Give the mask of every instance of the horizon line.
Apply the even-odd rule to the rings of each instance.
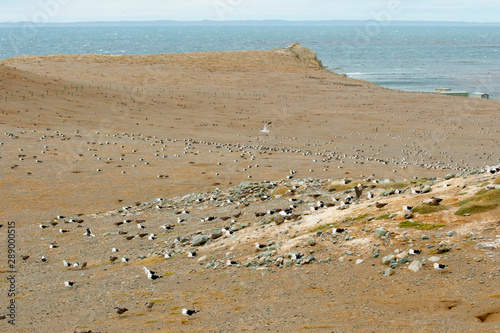
[[[22,21],[2,21],[0,24],[31,24],[43,26],[44,25],[84,24],[110,24],[117,23],[122,24],[127,23],[131,23],[135,24],[140,23],[159,23],[166,22],[186,24],[187,23],[212,23],[216,24],[221,23],[260,23],[271,22],[294,23],[316,23],[341,22],[346,23],[379,21],[381,20],[367,19],[342,19],[320,20],[296,20],[274,19],[264,19],[260,20],[256,19],[234,20],[212,20],[208,19],[202,20],[182,20],[161,19],[157,20],[105,20],[83,21],[48,22]],[[446,20],[442,21],[428,20],[384,20],[380,22],[383,22],[387,24],[396,23],[425,23],[430,24],[434,23],[447,24],[477,24],[481,25],[496,24],[500,24],[500,21],[481,22],[473,21],[450,21]]]

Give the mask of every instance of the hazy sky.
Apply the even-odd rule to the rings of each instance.
[[[500,22],[500,0],[388,0],[384,1],[376,0],[222,0],[59,0],[22,0],[10,1],[0,0],[0,22],[34,21],[39,22],[58,22],[138,20],[258,20],[270,19],[291,20],[333,20],[337,19],[354,20],[372,19],[381,20],[418,20],[441,21],[496,22]]]

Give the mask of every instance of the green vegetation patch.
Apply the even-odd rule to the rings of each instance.
[[[487,211],[492,210],[496,208],[500,205],[500,189],[496,189],[490,190],[482,189],[473,196],[460,202],[459,203],[460,209],[454,214],[458,215],[473,214]]]
[[[319,231],[332,227],[338,227],[338,224],[336,223],[328,223],[330,224],[326,224],[318,226],[310,230],[310,232],[315,232]]]
[[[375,220],[379,220],[390,219],[390,215],[391,217],[392,213],[386,213],[384,214],[383,214],[375,218]]]
[[[398,226],[400,228],[411,228],[409,227],[415,228],[419,230],[430,230],[439,228],[445,226],[442,224],[431,224],[421,223],[417,221],[406,220],[408,221],[406,221],[401,222]]]
[[[386,189],[399,189],[403,188],[408,187],[410,183],[408,182],[389,182],[385,183],[382,183],[378,184],[378,187]]]
[[[279,195],[284,195],[288,192],[289,188],[285,186],[278,186],[273,190],[273,194],[274,196]]]
[[[360,215],[356,217],[349,217],[344,220],[348,221],[358,221],[363,219],[369,215],[370,214],[364,214]]]
[[[412,212],[422,214],[428,214],[449,209],[445,206],[441,205],[430,205],[424,204],[414,207],[412,210]]]

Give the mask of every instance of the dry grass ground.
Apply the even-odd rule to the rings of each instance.
[[[478,243],[499,238],[497,190],[484,190],[499,179],[485,174],[440,181],[443,175],[498,164],[498,102],[388,90],[366,82],[352,80],[274,52],[252,51],[133,56],[67,55],[8,59],[0,66],[0,180],[0,225],[16,220],[19,253],[31,256],[26,261],[18,260],[18,326],[14,329],[2,320],[0,326],[13,332],[131,331],[194,332],[272,331],[337,332],[406,331],[431,332],[495,332],[499,321],[498,250],[478,249]],[[453,250],[440,256],[450,269],[442,273],[433,270],[428,260],[416,274],[401,265],[393,276],[383,277],[381,259],[372,257],[374,248],[379,248],[381,256],[411,247],[423,249],[427,261],[442,241]],[[277,242],[276,256],[299,250],[318,259],[308,265],[243,267],[242,262],[256,256],[255,242]],[[343,197],[358,183],[372,185],[371,179],[381,180],[373,190],[376,196],[344,210],[334,207],[311,212],[310,205]],[[183,253],[192,247],[174,239],[226,226],[232,218],[242,229],[199,248],[198,258],[189,258]],[[256,218],[253,213],[287,207],[291,197],[303,200],[298,206],[299,221],[276,223],[275,217]],[[417,213],[409,225],[400,210],[403,205],[419,206],[434,196],[442,196],[445,210]],[[281,180],[277,187],[258,189],[271,199],[229,190],[244,181]],[[138,234],[137,223],[114,225],[127,218],[144,220],[145,233],[156,232],[156,240],[124,237]],[[394,235],[387,242],[373,237],[375,227],[383,226]],[[185,194],[211,191],[202,203],[180,199]],[[91,228],[96,238],[87,238],[78,223],[66,223],[71,216],[85,220],[80,225]],[[331,233],[331,227],[346,227],[353,239],[335,238]],[[432,193],[411,196],[410,188],[431,183]],[[130,257],[129,263],[110,262],[111,247],[119,247],[118,256]],[[64,268],[61,260],[88,262],[86,269]],[[164,276],[156,281],[147,280],[141,267],[146,266]],[[187,224],[178,224],[176,211],[191,208]],[[194,317],[181,316],[183,306],[202,310]],[[155,209],[154,198],[172,198],[163,209]],[[169,261],[155,255],[169,250],[179,250]],[[120,317],[112,310],[116,304],[130,309]],[[225,266],[228,256],[241,262],[239,266]],[[389,189],[404,191],[397,195],[381,196]],[[200,217],[217,216],[215,221],[200,223]],[[175,224],[173,232],[158,228],[164,224]],[[74,288],[65,288],[64,280],[77,281]],[[388,202],[383,209],[374,208],[375,201]],[[489,205],[490,210],[476,210],[472,205]],[[471,216],[455,215],[466,206]],[[269,135],[259,131],[270,120]],[[301,184],[298,179],[326,179]],[[205,266],[213,260],[221,262],[216,268]],[[145,308],[145,301],[156,301],[152,309]],[[235,206],[238,200],[249,203],[248,207]],[[58,233],[59,227],[71,230],[67,234]],[[8,286],[4,280],[0,285],[3,294]],[[49,249],[49,242],[56,242],[60,247]],[[285,180],[292,170],[296,171],[292,180]],[[120,210],[124,205],[133,207],[129,212]],[[6,261],[2,259],[0,268],[4,273]],[[43,254],[50,262],[40,263]],[[223,199],[210,201],[209,195]],[[40,230],[39,223],[50,226]]]

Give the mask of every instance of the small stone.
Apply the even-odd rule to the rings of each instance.
[[[403,257],[405,258],[398,259],[397,263],[398,261],[398,265],[399,264],[401,265],[407,263],[409,261],[408,258],[409,257]]]
[[[495,250],[499,248],[500,246],[500,242],[498,241],[496,242],[486,242],[478,243],[475,247],[476,249],[481,250]]]
[[[433,262],[438,262],[440,259],[440,257],[434,256],[429,258],[428,257],[428,261]]]
[[[393,261],[396,256],[394,254],[390,254],[388,255],[383,257],[382,260],[382,264],[389,264],[392,259]]]
[[[210,238],[212,239],[216,239],[222,236],[222,231],[219,229],[214,229],[211,234]]]
[[[248,267],[252,265],[253,263],[253,261],[249,260],[247,262],[246,260],[243,264],[244,267]]]
[[[208,237],[203,235],[198,235],[194,237],[191,243],[192,246],[200,246],[204,244],[208,241]]]
[[[456,231],[452,230],[447,232],[446,233],[447,236],[452,236],[456,234]]]
[[[242,181],[239,186],[243,188],[245,188],[249,187],[251,183],[249,182],[251,181]]]
[[[205,255],[201,257],[196,261],[199,262],[203,262],[207,260],[207,255]]]
[[[365,260],[361,259],[357,259],[355,263],[356,264],[360,264]]]
[[[419,260],[416,260],[412,261],[408,267],[408,269],[409,269],[415,272],[419,271],[422,267],[422,265]]]
[[[402,252],[397,254],[396,256],[398,259],[402,259],[407,257],[408,255],[406,251],[404,251]]]
[[[380,239],[380,237],[385,235],[387,231],[386,230],[384,227],[377,227],[375,231],[375,237],[379,237]]]
[[[421,191],[422,194],[430,192],[432,189],[430,185],[428,185],[424,187]]]
[[[258,258],[263,258],[268,257],[272,255],[272,251],[264,251],[266,252],[261,252],[258,256]]]
[[[421,236],[421,239],[424,240],[428,240],[429,238],[429,236],[425,235]]]
[[[395,193],[395,189],[391,189],[387,190],[383,192],[383,196],[387,196],[391,195]]]
[[[306,263],[309,263],[315,261],[315,257],[311,255],[306,259]]]
[[[312,238],[308,239],[308,245],[310,246],[314,246],[316,245],[316,241]]]
[[[283,265],[285,268],[288,268],[292,266],[292,261],[290,260],[284,260]]]
[[[448,174],[442,179],[447,180],[448,180],[455,177],[455,174],[451,173],[449,174]]]
[[[387,268],[383,274],[383,276],[387,277],[392,275],[396,272],[393,269],[389,268],[388,269]]]

